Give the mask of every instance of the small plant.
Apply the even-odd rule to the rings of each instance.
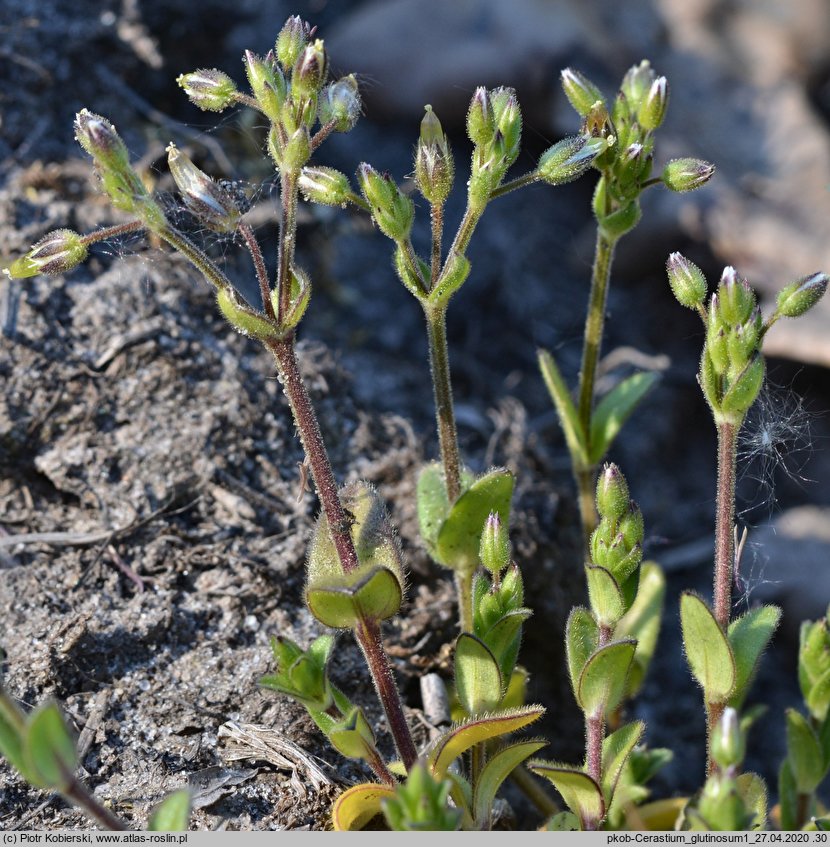
[[[168,166],[186,208],[205,228],[238,236],[250,256],[260,301],[248,303],[220,267],[174,223],[134,170],[123,142],[109,120],[83,109],[76,118],[76,138],[93,160],[102,189],[130,220],[83,236],[64,228],[48,234],[5,270],[12,279],[67,272],[85,260],[90,245],[127,233],[148,232],[184,256],[214,288],[218,308],[233,328],[263,346],[272,357],[298,431],[321,507],[309,547],[304,603],[326,631],[305,647],[279,635],[271,640],[275,669],[261,684],[300,703],[339,754],[362,763],[375,778],[341,792],[331,811],[335,830],[358,830],[377,818],[396,831],[492,829],[498,792],[509,777],[545,811],[547,830],[631,828],[758,829],[767,826],[767,791],[759,775],[741,772],[753,711],[741,713],[759,662],[779,623],[780,609],[764,605],[732,620],[731,586],[735,564],[735,474],[737,436],[764,380],[763,338],[778,318],[801,316],[823,296],[829,277],[819,272],[783,289],[774,312],[765,322],[750,286],[728,267],[711,298],[703,272],[677,252],[668,259],[669,282],[680,304],[699,312],[707,332],[698,377],[719,434],[714,607],[692,592],[681,595],[680,614],[687,660],[704,696],[707,719],[707,768],[700,791],[690,798],[651,799],[648,782],[673,754],[645,746],[646,724],[626,716],[656,652],[666,581],[658,564],[643,560],[644,518],[616,464],[597,469],[624,423],[655,378],[636,373],[595,404],[595,380],[614,245],[640,221],[640,195],[659,182],[675,191],[693,190],[710,179],[714,167],[695,159],[674,160],[652,178],[653,143],[667,107],[668,83],[644,62],[628,71],[610,112],[595,85],[574,70],[561,74],[565,91],[584,122],[580,133],[550,146],[530,173],[506,179],[519,154],[522,120],[515,92],[508,88],[476,89],[466,118],[473,147],[466,208],[449,248],[444,252],[444,206],[454,182],[455,162],[438,118],[427,105],[414,155],[415,185],[430,208],[431,244],[428,258],[418,257],[410,240],[416,204],[392,178],[363,163],[357,166],[357,192],[346,174],[311,160],[332,133],[353,130],[362,108],[355,76],[329,80],[325,45],[299,17],[291,17],[266,57],[245,52],[247,92],[217,68],[181,75],[179,83],[196,106],[218,112],[237,104],[257,111],[267,122],[267,151],[280,180],[278,267],[272,281],[258,240],[232,191],[203,172],[172,143],[168,148]],[[459,456],[445,323],[449,302],[472,272],[466,250],[490,201],[537,181],[559,186],[595,167],[601,174],[593,199],[598,232],[577,404],[552,357],[543,352],[539,361],[562,423],[579,492],[589,605],[572,609],[564,633],[570,682],[584,719],[585,757],[579,765],[534,758],[546,745],[545,739],[510,738],[538,721],[546,709],[527,703],[527,675],[519,663],[523,631],[532,613],[508,535],[514,479],[503,467],[473,476]],[[365,481],[339,487],[297,359],[295,337],[311,298],[311,280],[295,259],[299,196],[309,201],[365,211],[394,246],[394,271],[421,306],[426,321],[440,457],[420,472],[416,506],[423,543],[435,562],[452,570],[457,584],[460,632],[454,644],[452,696],[455,724],[418,750],[383,642],[381,625],[400,612],[406,589],[406,567],[393,524],[379,493]],[[798,675],[808,713],[787,712],[788,754],[780,775],[780,824],[792,828],[808,826],[819,807],[814,794],[830,768],[830,654],[826,619],[804,625]],[[31,785],[59,792],[109,830],[127,827],[76,778],[76,748],[57,706],[48,702],[26,715],[0,686],[0,753]],[[328,674],[337,641],[332,631],[350,632],[362,650],[398,756],[390,760],[367,713]],[[190,795],[177,791],[152,813],[150,829],[186,829]],[[527,769],[551,782],[568,809],[557,811]]]

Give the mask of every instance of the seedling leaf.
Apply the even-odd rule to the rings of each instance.
[[[645,730],[645,725],[643,721],[636,721],[625,725],[609,735],[603,740],[602,757],[602,787],[606,805],[610,808],[620,775],[631,752],[642,736]]]
[[[819,738],[804,716],[795,709],[789,708],[786,712],[786,733],[788,757],[795,783],[797,792],[801,794],[812,794],[824,778],[826,771],[823,751]]]
[[[27,719],[24,746],[25,773],[28,779],[39,787],[62,791],[70,785],[77,765],[75,745],[61,714],[56,704],[47,702],[36,709]]]
[[[534,772],[549,779],[560,794],[570,810],[579,817],[583,828],[588,821],[600,822],[605,816],[605,807],[602,792],[596,782],[587,774],[582,771],[561,763],[536,760],[529,763],[529,768]]]
[[[575,697],[578,699],[579,680],[588,659],[595,650],[598,642],[598,627],[589,611],[583,607],[575,607],[570,614],[566,626],[566,650],[569,673]]]

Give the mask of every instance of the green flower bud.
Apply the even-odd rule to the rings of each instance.
[[[627,510],[618,523],[618,532],[623,538],[626,549],[629,551],[642,544],[644,535],[644,523],[642,513],[633,501],[629,505]]]
[[[708,289],[708,284],[704,274],[698,266],[677,252],[673,252],[668,258],[666,266],[669,282],[673,293],[680,304],[691,309],[696,309],[703,305]]]
[[[569,101],[578,114],[583,117],[587,116],[596,102],[604,100],[603,95],[599,88],[584,75],[580,72],[566,67],[560,74],[563,90]]]
[[[180,75],[176,81],[194,105],[205,111],[221,111],[233,104],[237,93],[236,85],[228,75],[216,69],[201,69],[190,73]]]
[[[643,60],[640,64],[631,67],[624,76],[621,86],[621,91],[625,98],[632,115],[636,115],[639,111],[640,106],[650,90],[655,78],[655,74],[647,60]]]
[[[299,172],[309,159],[311,154],[311,146],[310,135],[307,127],[303,124],[290,136],[281,154],[280,170],[288,172]]]
[[[158,230],[166,224],[162,210],[152,198],[144,184],[130,164],[127,149],[111,123],[104,118],[84,109],[76,115],[75,126],[76,138],[83,148],[93,157],[96,171],[101,181],[101,185],[115,207],[140,217],[149,230]]]
[[[282,106],[285,101],[287,88],[285,79],[282,73],[272,60],[272,53],[264,59],[246,49],[244,60],[246,73],[253,95],[265,115],[273,124],[280,120]]]
[[[641,102],[638,111],[638,122],[643,129],[650,131],[657,129],[664,121],[668,105],[669,91],[668,82],[664,75],[654,80],[649,88],[648,92]]]
[[[351,194],[351,187],[347,176],[341,172],[333,168],[317,166],[303,168],[299,180],[299,187],[306,201],[324,205],[345,207]]]
[[[728,325],[733,326],[745,323],[756,309],[757,301],[755,294],[745,279],[740,276],[733,267],[727,266],[724,270],[718,288],[717,312],[721,321]]]
[[[596,495],[597,510],[601,517],[608,518],[613,521],[617,521],[628,511],[630,500],[629,490],[625,478],[616,465],[609,462],[604,468],[598,479]]]
[[[322,126],[333,122],[335,131],[340,132],[348,132],[354,127],[360,115],[361,109],[361,102],[356,77],[352,74],[338,80],[325,88],[320,99],[319,108],[319,119]]]
[[[212,231],[223,233],[231,233],[235,231],[241,218],[241,213],[232,195],[194,165],[188,156],[171,143],[167,148],[169,169],[189,212]]]
[[[682,158],[672,160],[666,165],[660,178],[668,188],[676,192],[685,192],[695,190],[709,181],[715,171],[715,166],[702,160],[693,158]]]
[[[64,273],[74,268],[86,259],[88,250],[80,235],[68,229],[59,229],[49,233],[34,244],[26,254],[12,263],[4,272],[12,279],[21,279],[43,274],[55,275]]]
[[[319,39],[307,45],[294,64],[291,81],[291,90],[292,96],[295,100],[302,100],[317,94],[324,83],[327,75],[328,61],[323,41]]]
[[[293,16],[288,18],[278,36],[275,46],[276,57],[286,73],[292,70],[301,52],[307,43],[310,32],[309,24],[303,22],[299,16]]]
[[[599,138],[586,138],[582,136],[572,136],[555,144],[541,155],[537,170],[540,180],[552,185],[560,185],[576,179],[583,175],[591,166],[595,158],[607,148],[607,139]]]
[[[496,130],[496,122],[492,104],[486,88],[480,87],[475,91],[469,107],[466,124],[468,136],[475,146],[482,146],[489,144],[492,140]]]
[[[256,312],[240,300],[233,289],[222,288],[217,291],[217,304],[223,315],[237,332],[257,340],[273,339],[279,335],[278,331],[266,317]]]
[[[260,679],[261,686],[280,692],[297,700],[310,709],[316,711],[325,711],[333,705],[332,689],[328,677],[327,666],[334,644],[334,637],[330,635],[319,636],[304,652],[295,642],[285,638],[272,638],[271,645],[276,665],[276,673]]]
[[[363,163],[358,168],[357,177],[363,196],[372,208],[373,219],[384,234],[394,241],[403,241],[409,237],[414,219],[414,203],[402,193],[390,175],[381,175],[368,164]]]
[[[75,125],[75,137],[84,150],[104,169],[120,170],[129,169],[129,156],[126,146],[111,123],[106,119],[85,109],[76,114]]]
[[[818,272],[795,281],[784,288],[779,294],[777,300],[777,310],[780,315],[787,317],[798,317],[812,308],[825,294],[828,284],[828,274]]]
[[[716,725],[713,732],[711,742],[711,757],[723,771],[736,768],[743,762],[746,750],[746,740],[740,726],[739,716],[734,708],[726,707],[720,720]]]
[[[522,126],[522,117],[515,91],[511,88],[501,87],[491,92],[490,96],[496,125],[504,141],[504,150],[503,157],[507,167],[513,164],[519,156]]]
[[[454,164],[452,155],[440,123],[431,106],[427,105],[425,115],[421,123],[420,137],[416,148],[415,165],[416,182],[423,196],[433,205],[443,204],[451,191],[454,175]]]
[[[482,533],[480,545],[480,557],[482,565],[497,578],[510,563],[511,547],[508,530],[501,520],[498,512],[491,512],[487,519]]]
[[[765,364],[763,356],[757,354],[753,358],[731,383],[726,391],[720,404],[720,411],[733,420],[741,420],[757,398],[763,383],[765,372]]]

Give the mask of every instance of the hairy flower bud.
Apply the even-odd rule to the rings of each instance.
[[[424,197],[433,205],[443,204],[451,191],[454,175],[454,161],[440,123],[431,106],[427,104],[425,115],[421,123],[420,135],[416,150],[415,163],[415,176],[418,187]]]
[[[228,75],[216,69],[201,69],[190,73],[180,75],[176,81],[194,105],[205,111],[221,111],[234,103],[237,90],[235,83]]]
[[[492,91],[490,95],[496,126],[503,139],[504,147],[503,158],[507,167],[513,164],[519,156],[522,126],[522,117],[515,91],[511,88],[502,87]]]
[[[234,232],[238,225],[241,215],[234,199],[231,194],[219,185],[210,177],[195,166],[188,156],[171,143],[167,148],[169,169],[188,211],[203,224],[215,232],[227,233]]]
[[[395,241],[402,241],[409,237],[414,218],[414,206],[411,199],[404,195],[390,175],[379,173],[368,164],[363,163],[358,167],[357,176],[361,191],[364,197],[371,207],[373,219],[384,234]]]
[[[787,317],[798,317],[812,308],[824,295],[828,286],[828,274],[818,272],[795,281],[784,288],[779,294],[777,300],[777,310],[780,315]]]
[[[511,548],[508,531],[497,512],[491,512],[487,519],[482,533],[480,545],[480,557],[482,565],[496,577],[510,564]]]
[[[746,740],[741,728],[738,714],[734,708],[728,706],[713,731],[710,745],[712,760],[723,770],[738,767],[743,761],[746,750]]]
[[[492,104],[486,88],[480,87],[475,91],[469,107],[466,124],[468,136],[475,146],[482,146],[489,144],[492,140],[496,130],[496,122]]]
[[[542,154],[539,161],[537,172],[540,179],[545,182],[552,185],[560,185],[576,179],[583,175],[591,166],[595,158],[607,148],[607,141],[603,138],[587,138],[583,136],[572,136],[555,144]]]
[[[328,61],[323,41],[318,39],[312,43],[308,44],[299,56],[293,67],[291,81],[291,93],[295,101],[306,99],[315,96],[324,83],[327,75]]]
[[[667,274],[672,291],[680,304],[691,309],[698,309],[704,302],[708,288],[706,278],[698,266],[683,256],[678,252],[670,254],[666,264]]]
[[[661,76],[653,81],[646,95],[640,104],[638,112],[638,121],[641,127],[649,131],[657,129],[663,122],[667,111],[669,95],[669,89],[668,82],[665,76]]]
[[[292,70],[301,52],[306,45],[309,36],[310,28],[299,16],[293,16],[288,18],[278,36],[275,46],[276,57],[287,74]]]
[[[55,275],[67,272],[83,262],[87,256],[88,250],[80,235],[68,229],[59,229],[49,233],[34,244],[27,253],[3,270],[11,279],[20,279],[43,274]]]
[[[311,154],[311,143],[309,131],[305,125],[301,125],[289,138],[281,154],[279,166],[281,171],[298,172],[306,163],[309,159]]]
[[[621,91],[625,97],[627,104],[633,115],[638,113],[641,103],[647,95],[655,79],[655,75],[648,60],[644,60],[638,65],[632,66],[624,76],[621,86]]]
[[[110,121],[83,108],[76,116],[75,125],[75,137],[84,150],[95,159],[96,163],[107,169],[120,169],[129,168],[129,156],[126,146]]]
[[[263,112],[273,124],[279,121],[282,106],[285,101],[287,88],[285,79],[282,73],[272,60],[273,53],[264,59],[246,49],[244,60],[246,73],[253,95]]]
[[[599,88],[584,75],[580,72],[566,67],[560,74],[563,90],[569,101],[578,114],[583,117],[587,116],[596,102],[604,100],[603,95]]]
[[[618,467],[612,463],[608,463],[604,468],[598,479],[596,495],[596,502],[598,511],[601,516],[617,521],[625,514],[629,506],[630,496],[626,480]]]
[[[333,122],[335,132],[348,132],[354,127],[360,115],[361,109],[361,101],[356,78],[353,74],[338,80],[325,88],[319,101],[319,121],[323,125]]]
[[[347,176],[334,168],[316,166],[312,167],[304,167],[299,178],[299,187],[307,201],[329,206],[344,206],[348,201],[351,194],[351,187]]]
[[[685,192],[695,190],[709,181],[715,171],[715,166],[702,160],[693,158],[681,158],[672,160],[665,166],[661,176],[663,183],[670,189],[676,192]]]

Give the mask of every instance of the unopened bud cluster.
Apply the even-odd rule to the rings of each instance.
[[[425,764],[418,762],[410,771],[405,782],[396,787],[395,795],[383,801],[383,812],[390,829],[394,831],[454,831],[460,828],[462,814],[461,809],[450,803],[450,795],[453,785],[449,778],[436,779]]]
[[[562,86],[568,100],[583,120],[582,137],[588,139],[605,139],[604,148],[596,148],[594,157],[587,164],[592,164],[603,173],[594,198],[594,212],[601,228],[610,239],[618,239],[639,222],[639,195],[650,182],[653,163],[654,133],[664,123],[669,101],[669,84],[665,77],[656,75],[646,60],[627,71],[612,106],[608,106],[598,86],[579,71],[567,68],[561,74]],[[715,169],[706,162],[693,159],[679,159],[669,163],[661,176],[662,183],[674,191],[687,191],[699,187],[711,177]]]
[[[246,50],[243,62],[252,97],[240,93],[231,79],[217,69],[201,70],[180,76],[178,82],[193,102],[200,108],[217,111],[239,102],[254,103],[271,124],[268,141],[268,150],[279,171],[297,174],[307,162],[312,152],[311,132],[317,123],[334,131],[345,132],[352,128],[360,115],[360,99],[355,76],[348,76],[327,85],[328,57],[322,40],[312,40],[312,29],[295,15],[288,19],[278,37],[274,48],[263,57]]]
[[[614,625],[634,601],[639,580],[638,572],[642,559],[642,547],[644,532],[643,518],[640,509],[630,498],[627,482],[618,467],[608,463],[598,477],[596,503],[600,521],[590,540],[590,563],[588,569],[588,578],[592,609],[599,622],[606,625]],[[604,571],[613,579],[613,583],[605,584],[597,580],[597,569]]]

